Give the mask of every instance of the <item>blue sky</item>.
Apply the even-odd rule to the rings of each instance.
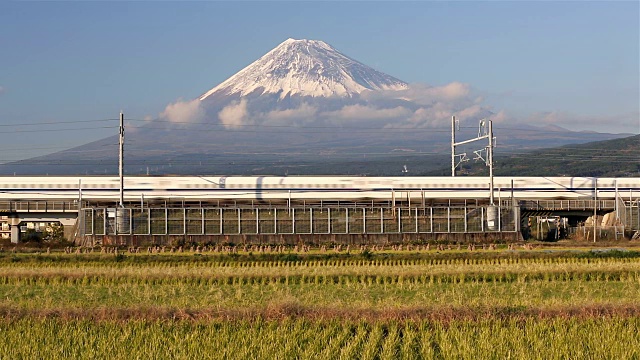
[[[157,117],[169,103],[182,99],[192,99],[220,83],[289,37],[323,40],[349,56],[407,82],[443,85],[456,81],[468,84],[494,109],[507,111],[513,123],[553,122],[577,130],[639,133],[640,63],[640,8],[638,2],[332,2],[3,2],[0,6],[0,126],[3,161],[70,147],[117,133],[115,128],[101,128],[95,123],[62,124],[58,122],[116,118],[121,108],[129,118]],[[45,129],[84,128],[84,130],[49,132]],[[45,126],[19,125],[45,122],[57,123]],[[27,149],[18,153],[9,153],[7,149]]]

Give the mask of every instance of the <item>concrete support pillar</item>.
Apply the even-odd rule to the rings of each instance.
[[[16,244],[20,242],[20,227],[16,225],[14,225],[10,227],[11,229],[11,243],[12,243]]]
[[[20,225],[20,220],[18,216],[16,215],[9,215],[9,223],[11,231],[11,243],[12,243],[16,244],[20,242],[20,234],[21,236],[20,228],[19,223]]]

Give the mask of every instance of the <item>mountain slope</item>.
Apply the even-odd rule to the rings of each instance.
[[[198,98],[203,101],[212,96],[221,95],[225,96],[236,95],[244,96],[254,93],[258,95],[269,94],[278,94],[280,99],[294,95],[317,97],[328,97],[332,96],[351,97],[365,90],[397,90],[406,88],[407,84],[389,75],[382,73],[344,55],[323,41],[313,40],[302,40],[288,39],[266,54],[225,81],[202,95]]]

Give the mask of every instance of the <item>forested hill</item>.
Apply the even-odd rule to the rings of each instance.
[[[576,176],[621,177],[640,176],[640,134],[624,138],[544,149],[527,152],[512,152],[508,154],[496,155],[494,171],[495,175],[510,176]],[[481,164],[466,163],[460,172],[471,175],[481,175],[487,173],[486,167]]]

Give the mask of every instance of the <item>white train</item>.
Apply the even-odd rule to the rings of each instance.
[[[232,200],[245,201],[294,200],[345,200],[468,199],[487,199],[489,195],[489,177],[375,177],[293,176],[289,177],[263,176],[245,177],[237,176],[126,176],[124,182],[124,201],[138,201],[142,199],[181,199],[199,201]],[[640,178],[533,177],[494,177],[494,197],[510,197],[513,189],[513,195],[518,199],[591,199],[597,191],[598,199],[614,199],[617,194],[624,199],[636,199],[640,197]],[[81,195],[83,200],[108,201],[117,201],[119,197],[120,182],[118,176],[66,176],[62,177],[48,176],[32,177],[0,177],[0,201],[15,200],[77,200]]]

